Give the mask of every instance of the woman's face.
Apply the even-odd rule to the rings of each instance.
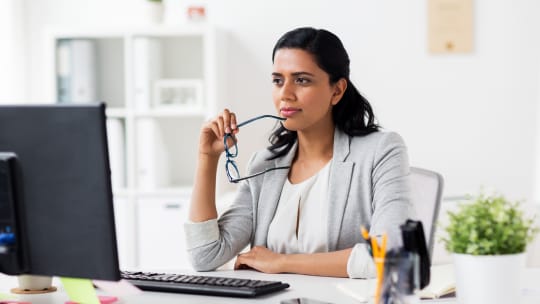
[[[319,67],[310,53],[300,49],[283,48],[278,50],[275,54],[272,74],[273,90],[273,98],[274,104],[280,116],[288,119],[283,123],[286,129],[294,131],[307,131],[311,129],[316,130],[321,127],[333,126],[331,108],[340,100],[346,85],[346,81],[338,81],[337,84],[330,84],[329,75]]]

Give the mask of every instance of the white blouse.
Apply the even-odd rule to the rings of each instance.
[[[317,174],[298,184],[293,184],[287,179],[282,190],[277,209],[269,228],[267,239],[267,245],[269,249],[275,252],[288,254],[293,253],[305,253],[328,252],[327,238],[328,212],[329,205],[328,201],[329,179],[331,165],[332,161],[329,161]]]

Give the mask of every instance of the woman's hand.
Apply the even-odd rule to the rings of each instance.
[[[236,115],[225,108],[224,111],[214,119],[208,122],[202,127],[199,142],[199,153],[209,156],[218,157],[224,150],[223,140],[225,133],[238,134]],[[230,140],[228,143],[229,147],[234,143]]]
[[[255,246],[250,251],[239,255],[236,260],[234,267],[234,269],[242,269],[251,268],[262,272],[269,273],[278,273],[283,272],[281,268],[283,259],[284,259],[285,255],[276,253],[262,246]]]

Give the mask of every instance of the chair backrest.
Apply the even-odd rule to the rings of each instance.
[[[438,173],[429,170],[413,167],[411,167],[411,200],[416,212],[417,220],[421,221],[423,226],[430,258],[432,260],[433,249],[435,242],[434,238],[435,234],[436,222],[438,218],[443,189],[443,177]]]

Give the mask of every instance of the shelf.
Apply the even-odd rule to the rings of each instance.
[[[178,264],[185,249],[180,238],[183,234],[183,219],[187,217],[194,179],[199,140],[200,128],[216,105],[216,80],[219,75],[215,42],[216,36],[211,26],[201,25],[126,27],[75,28],[59,31],[50,31],[49,56],[52,63],[48,68],[51,100],[68,103],[99,100],[106,103],[107,128],[109,159],[118,240],[122,266],[131,269],[159,266],[189,266]],[[149,237],[159,235],[159,239]]]
[[[116,108],[109,108],[107,109],[106,110],[106,116],[109,118],[126,118],[128,114],[128,111],[124,109]]]
[[[159,25],[151,26],[140,28],[132,28],[128,30],[130,34],[138,36],[156,36],[160,37],[167,36],[199,36],[203,35],[207,32],[212,30],[212,26],[203,24],[197,25],[192,24],[188,25],[175,26],[171,25]]]
[[[121,189],[113,189],[113,195],[116,197],[128,198],[131,197],[136,197],[140,198],[145,197],[173,197],[177,196],[179,197],[183,197],[191,195],[192,190],[191,186],[183,186],[179,187],[174,187],[151,189],[143,189],[143,190],[123,188]]]
[[[126,109],[116,108],[109,108],[105,111],[108,118],[117,118],[121,119],[126,118],[130,116],[134,116],[136,118],[167,118],[182,117],[203,118],[207,115],[205,111],[198,108],[188,108],[184,109],[172,108],[155,109],[143,110],[137,110],[135,111]]]
[[[112,38],[128,36],[184,36],[195,35],[199,36],[212,29],[212,25],[202,24],[187,24],[185,25],[159,25],[137,26],[120,26],[112,27],[108,26],[100,27],[73,27],[69,29],[61,28],[51,28],[46,32],[51,36],[60,39],[87,38]]]
[[[120,189],[113,189],[113,196],[118,197],[127,198],[132,196],[135,195],[136,191],[134,189],[122,188]]]
[[[142,190],[136,191],[135,194],[138,197],[172,197],[176,196],[181,197],[190,196],[192,191],[192,187],[190,186],[187,186],[183,187],[177,187],[165,188]]]
[[[138,110],[133,114],[137,118],[149,118],[170,117],[205,117],[206,113],[202,110],[197,108],[177,109],[179,108],[165,108],[161,109],[153,109],[145,111]]]

